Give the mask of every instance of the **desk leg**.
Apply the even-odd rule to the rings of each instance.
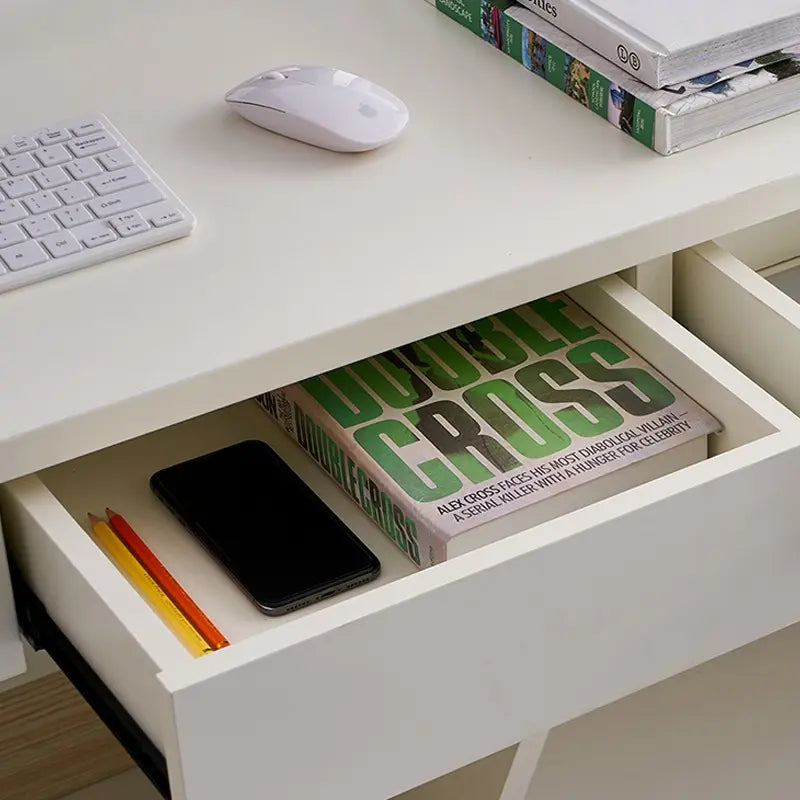
[[[534,734],[522,741],[518,746],[512,762],[499,800],[533,800],[532,782],[543,749],[550,731],[545,731]]]
[[[630,268],[623,271],[621,275],[627,282],[667,313],[672,315],[672,294],[673,260],[672,253]]]

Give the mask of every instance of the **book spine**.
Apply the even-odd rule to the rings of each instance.
[[[301,389],[294,385],[259,395],[255,400],[281,427],[350,498],[364,513],[374,521],[405,555],[418,567],[426,567],[446,560],[446,544],[438,538],[425,520],[409,512],[402,499],[370,470],[365,468],[345,437],[337,436],[333,426],[327,425],[311,406]]]
[[[660,74],[663,54],[656,51],[654,45],[636,39],[617,26],[589,13],[585,10],[576,6],[569,0],[516,0],[522,5],[619,66],[624,70],[655,89],[661,87]]]
[[[656,150],[659,116],[654,108],[545,38],[504,12],[517,4],[503,0],[427,0],[445,14],[474,32],[504,52],[527,69],[550,83],[616,127],[651,149]]]

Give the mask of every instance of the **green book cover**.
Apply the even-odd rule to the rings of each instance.
[[[513,0],[494,0],[490,2],[486,0],[428,0],[442,12],[487,41],[493,43],[496,47],[500,47],[501,37],[500,29],[502,12],[514,4]]]
[[[427,0],[438,9],[510,56],[515,60],[624,132],[653,149],[656,145],[657,109],[627,88],[631,81],[622,71],[548,23],[510,0]],[[657,94],[659,105],[665,101],[664,92]]]
[[[257,400],[308,453],[419,567],[445,560],[449,542],[462,533],[719,429],[717,421],[569,298],[560,294],[519,306],[260,396]]]

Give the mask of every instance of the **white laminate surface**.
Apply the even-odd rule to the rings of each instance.
[[[759,796],[769,800],[791,800],[796,797],[800,768],[796,753],[800,729],[800,680],[791,666],[800,656],[800,627],[794,626],[552,730],[533,782],[531,796],[536,800],[587,800],[591,798],[625,800],[750,800]],[[510,753],[506,751],[401,795],[398,800],[497,800]],[[154,800],[158,797],[140,773],[131,772],[74,795],[64,800]]]
[[[146,0],[112,6],[100,0],[6,2],[4,55],[16,78],[2,83],[3,127],[25,129],[91,110],[104,111],[199,218],[192,237],[0,297],[0,481],[241,399],[251,394],[795,209],[800,206],[800,115],[784,119],[668,159],[657,156],[531,75],[420,0],[240,0],[236,3]],[[221,97],[235,83],[263,69],[293,62],[333,64],[365,75],[403,97],[411,111],[411,124],[402,139],[380,151],[354,156],[321,151],[262,131],[226,109]]]

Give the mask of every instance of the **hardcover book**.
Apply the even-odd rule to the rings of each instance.
[[[621,130],[662,155],[672,154],[744,129],[800,109],[800,44],[771,52],[658,90],[649,87],[548,22],[510,0],[427,0],[441,11],[508,55],[533,72]]]
[[[518,0],[521,4],[650,86],[659,88],[788,46],[800,40],[800,4],[795,0],[670,0]]]
[[[535,301],[259,396],[256,400],[417,566],[428,566],[568,512],[706,457],[706,436],[720,427],[714,418],[564,294]]]

